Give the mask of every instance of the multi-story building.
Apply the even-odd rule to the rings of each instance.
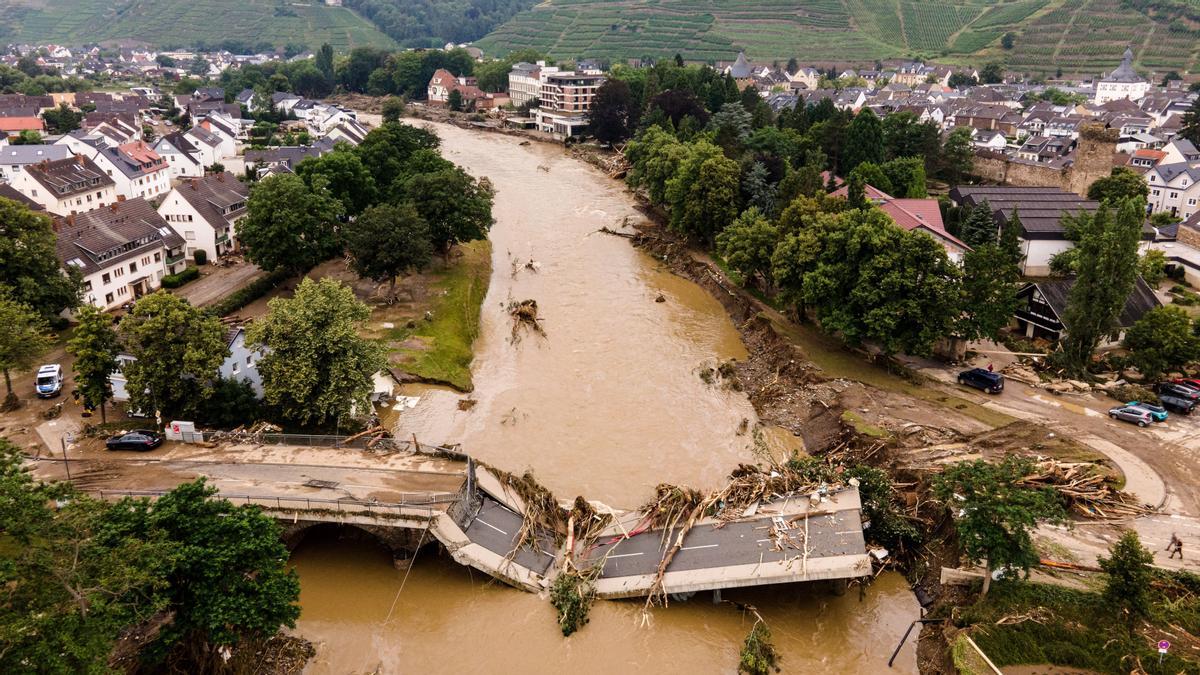
[[[114,181],[95,162],[82,155],[76,155],[71,158],[28,165],[13,179],[12,187],[25,196],[40,205],[50,214],[64,216],[80,213],[103,207],[118,201]]]
[[[194,258],[196,251],[203,250],[208,259],[212,260],[236,248],[235,225],[246,213],[248,188],[231,173],[225,172],[202,177],[186,179],[169,193],[158,208],[158,212],[184,239],[188,258]]]
[[[1115,100],[1126,99],[1137,101],[1144,97],[1149,89],[1150,83],[1138,75],[1132,66],[1133,54],[1132,49],[1126,48],[1121,65],[1106,77],[1096,83],[1094,102],[1099,105]]]
[[[596,92],[606,79],[602,74],[585,74],[567,71],[546,75],[543,79],[539,97],[539,106],[531,111],[538,128],[542,131],[564,137],[576,135],[589,125],[589,112]]]
[[[1148,204],[1153,212],[1168,212],[1185,221],[1200,210],[1200,165],[1190,165],[1186,163],[1158,164],[1146,171],[1145,178],[1149,186]]]
[[[185,267],[184,241],[165,221],[146,200],[138,198],[111,204],[103,208],[67,217],[59,223],[57,234],[57,255],[63,268],[79,270],[83,276],[83,295],[85,301],[102,309],[110,309],[132,301],[158,288],[164,275],[179,272]]]
[[[542,78],[560,72],[557,67],[547,66],[543,60],[533,64],[522,61],[514,64],[509,74],[509,87],[508,92],[512,105],[519,107],[531,104],[536,104],[541,94]]]
[[[117,193],[128,199],[143,198],[148,200],[162,197],[170,190],[171,172],[168,162],[143,141],[139,140],[117,146],[101,146],[93,159],[115,182]]]
[[[72,156],[70,149],[61,145],[6,145],[0,146],[0,181],[12,182],[25,165],[36,164],[48,160],[54,161],[68,159]]]

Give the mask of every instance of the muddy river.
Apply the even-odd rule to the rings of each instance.
[[[704,382],[700,370],[746,354],[737,332],[716,301],[698,287],[667,272],[625,240],[597,232],[640,217],[621,185],[553,147],[519,144],[517,139],[438,126],[445,156],[496,186],[492,281],[483,308],[473,370],[475,407],[458,410],[459,393],[434,387],[415,387],[404,393],[421,397],[416,406],[399,414],[398,431],[429,443],[459,443],[476,457],[511,471],[533,470],[538,479],[562,499],[580,494],[626,509],[641,504],[659,481],[713,488],[740,461],[751,461],[756,414],[744,394]],[[750,622],[730,604],[714,605],[708,593],[655,612],[650,626],[639,625],[641,602],[597,602],[589,625],[574,637],[562,639],[548,601],[497,584],[424,550],[406,579],[377,545],[328,531],[307,538],[292,557],[302,580],[300,633],[317,643],[318,654],[308,673],[491,672],[733,672]],[[754,604],[769,622],[787,672],[873,672],[885,667],[892,649],[919,609],[900,575],[884,574],[860,597],[856,589],[838,598],[818,587],[728,591],[724,598]],[[514,343],[505,304],[526,299],[536,299],[547,336],[526,334]],[[787,433],[764,430],[776,453],[797,446]],[[915,646],[909,644],[896,662],[898,672],[915,672]]]

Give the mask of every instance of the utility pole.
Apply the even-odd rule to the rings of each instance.
[[[64,466],[66,470],[68,481],[72,481],[69,466],[69,460],[67,452],[67,448],[65,436],[60,436],[60,444],[62,448],[64,462]]]

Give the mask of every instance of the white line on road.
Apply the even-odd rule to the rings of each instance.
[[[700,545],[688,547],[683,547],[679,550],[690,550],[711,548],[718,547],[718,544],[711,544],[709,545]]]
[[[475,522],[480,523],[498,532],[507,536],[509,533],[495,526],[488,523],[480,518],[476,518]]]
[[[641,552],[636,552],[638,553],[616,554],[607,556],[608,559],[620,558],[627,557],[640,556],[644,554]]]

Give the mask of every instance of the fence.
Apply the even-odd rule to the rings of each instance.
[[[455,504],[461,497],[456,493],[401,494],[400,501],[382,502],[347,499],[330,499],[265,495],[245,495],[218,493],[214,498],[227,500],[235,504],[254,504],[268,509],[285,510],[334,511],[360,514],[364,511],[382,516],[396,516],[411,515],[416,511],[430,517],[441,510],[432,507],[441,504]],[[92,490],[101,500],[127,497],[161,497],[171,490]]]

